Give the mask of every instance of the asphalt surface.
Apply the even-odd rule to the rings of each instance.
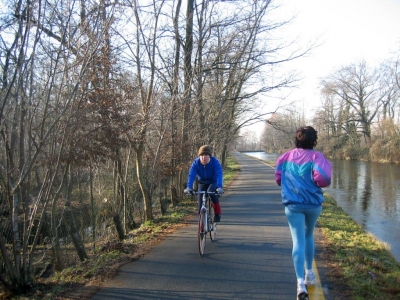
[[[195,217],[190,225],[170,235],[159,245],[155,247],[140,260],[124,265],[114,279],[105,283],[92,300],[121,299],[286,299],[296,300],[296,279],[291,256],[292,243],[289,229],[281,202],[280,187],[275,184],[274,169],[259,161],[242,154],[234,153],[241,166],[241,173],[221,198],[222,218],[217,229],[217,239],[212,243],[208,236],[204,257],[199,256],[197,242],[197,221]],[[319,283],[309,289],[310,300],[325,300]]]

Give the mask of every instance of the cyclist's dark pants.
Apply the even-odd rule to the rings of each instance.
[[[219,201],[219,196],[212,194],[210,197],[214,207],[215,214],[221,214],[221,209]],[[198,191],[207,191],[207,189],[213,184],[206,184],[198,183]],[[199,215],[202,204],[202,200],[203,194],[198,194],[198,213]]]

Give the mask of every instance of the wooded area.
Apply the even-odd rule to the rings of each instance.
[[[232,141],[236,139],[241,128],[266,117],[258,107],[262,96],[274,90],[293,85],[297,80],[293,74],[272,77],[271,67],[304,55],[309,49],[295,49],[293,44],[273,35],[287,22],[274,22],[272,0],[225,2],[203,0],[93,1],[82,0],[40,1],[2,0],[1,4],[0,33],[1,92],[0,131],[0,196],[1,222],[0,246],[1,252],[0,281],[3,287],[17,293],[24,292],[35,284],[37,278],[50,269],[58,271],[78,261],[83,261],[96,252],[99,242],[117,237],[121,240],[139,223],[152,220],[155,212],[164,211],[168,205],[178,205],[188,168],[200,145],[209,144],[223,164]]]
[[[306,119],[304,111],[289,109],[285,113],[272,115],[263,133],[261,145],[267,152],[276,153],[281,153],[286,150],[294,147],[293,134],[298,127],[306,125],[312,125],[318,130],[318,142],[317,149],[322,151],[331,158],[363,160],[390,163],[400,163],[400,154],[398,150],[400,146],[400,54],[396,54],[393,58],[389,58],[377,68],[370,67],[367,62],[363,61],[342,67],[321,80],[321,107],[310,121]]]

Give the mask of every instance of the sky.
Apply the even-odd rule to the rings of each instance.
[[[301,45],[306,46],[309,42],[318,38],[321,45],[314,49],[310,55],[290,63],[288,67],[299,71],[304,79],[300,83],[298,88],[290,94],[289,100],[297,101],[308,111],[307,116],[311,117],[316,108],[320,105],[319,84],[320,78],[327,76],[340,67],[365,60],[369,66],[377,66],[386,59],[393,57],[393,53],[400,55],[400,0],[275,0],[274,4],[280,6],[276,11],[277,17],[286,20],[292,16],[296,16],[283,33],[288,40],[298,37]],[[249,129],[261,132],[264,125],[260,123]]]

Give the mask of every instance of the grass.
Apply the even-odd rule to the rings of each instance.
[[[323,206],[323,212],[319,218],[318,225],[334,253],[342,274],[349,287],[355,299],[400,299],[400,265],[390,253],[390,250],[386,244],[379,241],[373,236],[365,232],[362,227],[353,220],[346,214],[344,210],[337,206],[336,201],[325,193],[325,202]]]
[[[229,186],[230,183],[235,179],[238,174],[238,171],[240,171],[240,166],[232,155],[229,155],[227,158],[226,163],[227,165],[224,170],[224,186]]]

